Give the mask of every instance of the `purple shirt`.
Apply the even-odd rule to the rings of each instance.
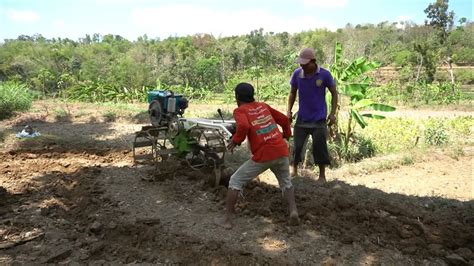
[[[304,123],[309,122],[314,122],[323,120],[325,121],[327,117],[327,107],[325,99],[326,88],[332,87],[335,83],[331,73],[327,70],[319,66],[315,73],[315,74],[309,77],[304,77],[303,69],[300,67],[293,72],[290,82],[290,85],[298,89],[299,106],[297,123],[302,122]]]

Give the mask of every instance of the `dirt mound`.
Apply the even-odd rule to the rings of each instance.
[[[162,187],[161,196],[170,199],[169,209],[176,203],[183,204],[190,207],[180,206],[184,209],[224,204],[226,187],[211,188],[206,182],[210,172],[202,171],[192,171],[176,162],[166,179],[151,183],[130,179],[138,171],[123,162],[130,160],[121,152],[102,152],[98,154],[78,153],[34,153],[30,152],[1,153],[0,171],[4,176],[1,186],[6,188],[0,194],[3,203],[0,227],[3,239],[0,244],[9,248],[2,249],[6,256],[3,262],[33,263],[38,261],[46,263],[71,262],[144,263],[192,263],[196,261],[212,264],[238,264],[294,263],[294,258],[287,261],[270,256],[263,256],[218,238],[204,238],[171,228],[159,218],[148,218],[127,214],[132,209],[120,207],[132,200],[126,197],[118,201],[106,193],[116,173],[124,176],[123,190],[131,197],[135,192],[129,186],[136,184],[142,187],[157,186]],[[437,257],[447,261],[472,261],[474,246],[474,203],[432,198],[422,198],[388,193],[360,186],[350,186],[342,182],[330,182],[322,186],[307,178],[295,179],[296,197],[302,225],[295,228],[288,227],[286,206],[279,189],[257,180],[249,183],[237,205],[238,216],[249,220],[259,216],[272,222],[274,234],[296,239],[308,229],[318,232],[346,245],[358,244],[367,252],[376,252],[383,249],[397,250],[405,255],[428,259]],[[268,234],[265,228],[256,229],[256,234]],[[296,246],[298,252],[306,252],[305,245]],[[274,239],[276,247],[281,248],[283,244]],[[36,245],[35,241],[41,241],[42,245]],[[183,215],[181,210],[175,215]],[[145,199],[151,195],[143,194]]]
[[[340,238],[341,242],[348,243],[356,242],[363,243],[369,250],[381,247],[396,248],[406,254],[416,254],[424,257],[443,256],[449,255],[457,249],[474,244],[474,203],[448,202],[441,200],[419,199],[398,195],[389,195],[362,187],[353,187],[337,182],[331,182],[322,187],[312,186],[304,186],[299,188],[297,198],[300,205],[300,213],[306,223],[320,227],[334,237]]]
[[[386,249],[397,250],[404,254],[428,259],[438,257],[451,263],[448,258],[452,255],[462,254],[462,260],[466,262],[473,259],[474,241],[474,201],[464,202],[439,198],[425,198],[385,193],[379,190],[369,188],[362,186],[351,186],[342,182],[331,182],[321,185],[308,178],[303,178],[295,181],[296,193],[296,199],[301,219],[304,226],[319,231],[344,244],[350,245],[354,243],[360,244],[368,252],[375,252],[380,249]],[[256,217],[269,218],[276,227],[275,231],[291,234],[301,229],[288,229],[287,210],[280,189],[257,180],[249,183],[245,188],[243,195],[239,200],[236,207],[237,215],[249,218]],[[210,192],[214,195],[213,200],[223,205],[225,199],[226,191],[224,187],[212,188],[205,186],[189,186],[171,186],[174,190],[169,193],[177,199],[185,193],[188,199],[196,197],[205,191]],[[187,172],[189,181],[193,179]]]
[[[101,166],[124,157],[120,153],[104,155],[95,155],[80,153],[59,153],[45,154],[23,153],[3,153],[1,156],[0,171],[9,176],[1,181],[9,185],[8,189],[16,191],[14,196],[6,188],[0,187],[1,210],[0,229],[2,236],[0,243],[0,250],[3,254],[2,263],[76,263],[167,263],[192,264],[198,261],[205,264],[284,264],[286,260],[277,260],[262,256],[250,256],[245,252],[229,251],[224,242],[212,241],[194,238],[182,233],[170,231],[162,225],[159,219],[140,219],[130,220],[124,219],[124,213],[117,207],[119,202],[114,201],[104,194],[105,184],[101,178],[102,172],[107,170],[107,166]],[[192,183],[203,176],[197,172],[192,172],[182,167],[173,174],[187,173]],[[69,163],[66,167],[62,162],[66,157]],[[31,173],[33,177],[25,178]],[[170,175],[166,180],[174,178]],[[41,245],[37,245],[37,241],[41,241]],[[37,176],[38,171],[43,174]]]

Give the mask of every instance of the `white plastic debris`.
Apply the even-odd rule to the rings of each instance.
[[[21,138],[30,138],[40,136],[41,134],[33,129],[31,126],[27,125],[22,131],[16,134],[16,137]]]

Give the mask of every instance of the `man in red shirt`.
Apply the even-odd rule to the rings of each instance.
[[[245,184],[269,168],[274,173],[278,181],[283,194],[287,201],[290,215],[289,220],[290,225],[297,225],[299,222],[298,214],[295,202],[294,188],[290,180],[289,165],[289,155],[288,144],[284,139],[288,140],[291,135],[291,128],[288,118],[283,114],[264,103],[254,101],[254,89],[252,85],[247,83],[239,83],[235,89],[235,95],[238,107],[234,110],[233,115],[236,122],[236,132],[233,136],[230,143],[227,148],[231,151],[238,145],[240,145],[247,137],[253,157],[247,161],[231,176],[227,193],[226,212],[223,218],[215,220],[217,224],[228,229],[232,228],[232,222],[236,201]],[[283,135],[279,130],[277,125],[281,126],[283,130]]]

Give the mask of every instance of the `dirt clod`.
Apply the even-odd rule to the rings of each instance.
[[[463,258],[457,254],[451,254],[447,256],[446,257],[447,262],[451,265],[459,265],[461,266],[468,265],[468,262]]]

